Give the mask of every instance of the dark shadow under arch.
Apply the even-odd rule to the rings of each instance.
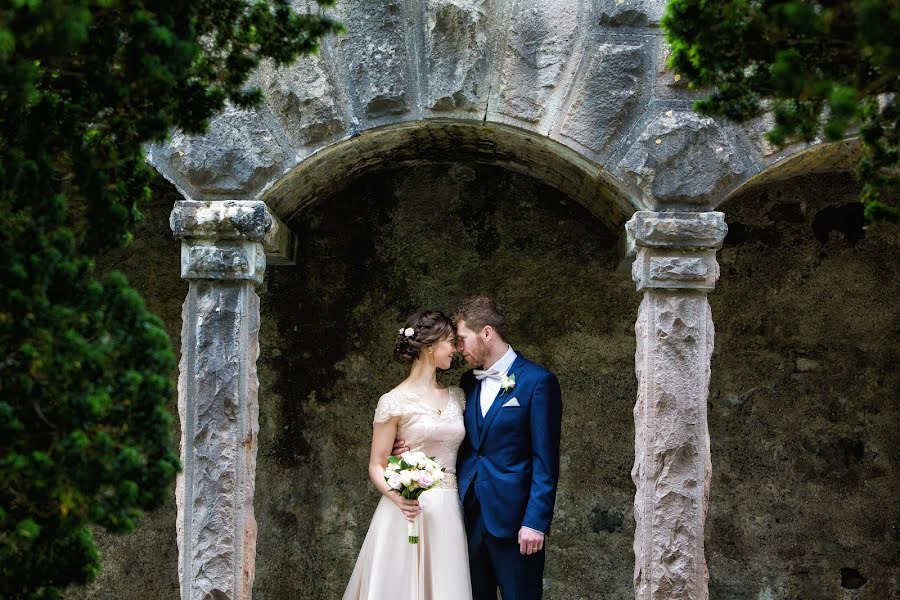
[[[532,177],[556,189],[580,203],[609,227],[619,230],[634,211],[642,208],[637,200],[629,198],[619,183],[603,169],[566,146],[547,137],[515,127],[481,121],[429,120],[403,123],[371,129],[327,148],[306,159],[285,175],[261,196],[263,201],[289,225],[308,205],[334,196],[360,177],[373,172],[438,163],[469,163],[499,166],[510,171]]]

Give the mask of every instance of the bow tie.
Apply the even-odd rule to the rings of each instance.
[[[474,369],[473,372],[477,380],[482,380],[486,378],[491,378],[499,380],[501,379],[501,375],[497,370],[493,369],[484,370],[478,369]]]

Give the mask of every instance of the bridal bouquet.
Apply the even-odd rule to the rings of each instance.
[[[413,452],[407,451],[399,456],[388,456],[388,464],[384,476],[387,483],[390,488],[400,493],[402,497],[409,499],[417,499],[424,492],[432,488],[444,478],[444,469],[432,458],[427,457],[423,452]],[[418,544],[418,527],[416,521],[408,522],[408,540],[410,544]]]

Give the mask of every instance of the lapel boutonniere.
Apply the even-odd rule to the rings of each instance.
[[[516,383],[515,374],[508,375],[501,376],[500,383],[501,389],[502,391],[500,395],[501,397],[510,392],[515,387]]]

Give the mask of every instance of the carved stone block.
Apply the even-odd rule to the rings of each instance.
[[[719,275],[719,270],[714,250],[674,253],[670,251],[639,247],[636,259],[632,267],[632,275],[639,292],[649,288],[668,289],[680,289],[713,290]]]
[[[667,213],[646,211],[637,211],[625,226],[637,246],[660,248],[706,249],[720,248],[727,233],[727,226],[724,220],[724,214],[720,212],[688,212],[684,213],[672,212]]]
[[[170,216],[170,226],[176,238],[237,239],[262,242],[274,225],[274,220],[266,209],[266,205],[260,201],[213,201],[209,202],[189,201],[181,201],[176,204]]]
[[[181,276],[185,279],[249,280],[258,284],[262,283],[266,262],[262,243],[236,240],[206,241],[202,239],[182,242],[181,265]]]

